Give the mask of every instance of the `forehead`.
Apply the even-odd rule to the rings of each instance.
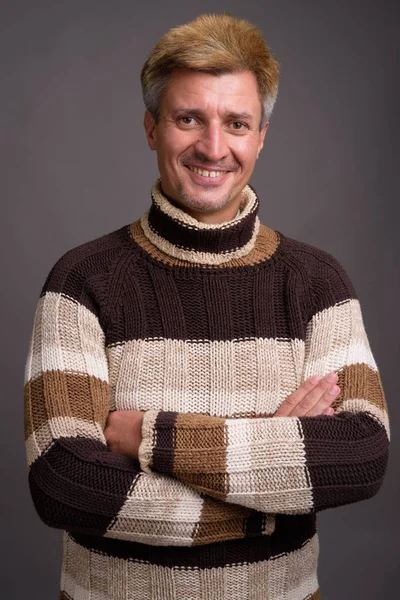
[[[257,117],[262,109],[258,93],[257,81],[253,73],[248,71],[218,75],[186,69],[175,69],[171,74],[161,102],[162,107],[167,110],[173,110],[178,107],[197,108],[201,110],[209,110],[216,109],[230,112],[234,111],[249,112]]]

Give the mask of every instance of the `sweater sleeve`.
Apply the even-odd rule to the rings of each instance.
[[[389,427],[386,401],[379,372],[369,344],[358,299],[353,286],[341,265],[330,255],[311,279],[312,305],[307,323],[302,381],[314,374],[323,376],[331,371],[337,372],[340,395],[333,405],[335,416],[302,417],[224,418],[198,414],[151,411],[145,413],[143,424],[143,438],[139,451],[139,459],[144,470],[167,473],[215,498],[269,513],[306,513],[356,502],[372,497],[382,484],[388,459]]]
[[[26,364],[24,395],[25,435],[30,491],[36,510],[46,525],[76,533],[82,533],[150,544],[187,546],[252,536],[252,511],[247,508],[225,504],[204,496],[184,483],[163,474],[151,475],[143,473],[138,462],[108,450],[103,432],[110,408],[110,386],[104,334],[94,306],[79,286],[70,286],[69,293],[58,291],[65,287],[62,267],[57,267],[45,285],[37,306],[28,358]],[[274,526],[274,517],[264,518],[264,534],[270,533]]]

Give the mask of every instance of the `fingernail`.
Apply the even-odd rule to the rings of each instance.
[[[336,385],[332,386],[329,390],[329,394],[331,395],[334,395],[338,393],[339,389],[340,388]]]
[[[335,373],[332,373],[328,374],[326,378],[328,382],[335,382],[337,378],[337,374]]]
[[[314,384],[318,383],[321,379],[321,377],[316,375],[315,375],[310,378],[310,382]]]

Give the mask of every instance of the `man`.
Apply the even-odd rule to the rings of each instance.
[[[257,27],[228,16],[205,15],[164,35],[141,70],[146,113],[144,123],[149,146],[157,152],[160,180],[153,186],[151,208],[140,220],[68,252],[54,266],[43,287],[36,314],[25,384],[26,438],[30,488],[37,511],[45,524],[65,530],[60,599],[69,599],[283,599],[320,599],[317,575],[318,544],[315,511],[369,498],[378,491],[386,470],[389,435],[387,409],[380,376],[369,345],[356,292],[343,267],[328,253],[259,224],[257,195],[248,183],[263,144],[278,88],[278,68]]]

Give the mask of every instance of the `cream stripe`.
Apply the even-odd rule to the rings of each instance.
[[[269,419],[260,418],[235,420],[230,418],[225,421],[228,431],[228,452],[229,456],[232,460],[235,458],[239,459],[237,466],[239,470],[247,471],[248,465],[244,466],[247,456],[251,461],[255,460],[257,455],[250,457],[249,451],[253,448],[259,448],[260,458],[266,466],[273,466],[277,457],[272,449],[270,454],[263,456],[265,441],[268,438],[268,448],[272,443],[278,446],[290,444],[291,449],[295,443],[303,446],[303,437],[300,432],[300,420],[295,417],[289,419],[286,417],[277,417]],[[294,465],[302,464],[302,458],[299,462],[293,463],[293,457],[283,455],[280,459],[282,465]],[[280,449],[277,453],[279,459]],[[233,471],[229,468],[229,472]]]
[[[49,292],[39,299],[35,317],[32,339],[25,369],[25,383],[29,380],[38,377],[43,371],[54,370],[59,370],[77,373],[87,373],[108,382],[107,362],[105,352],[105,336],[95,315],[85,307],[59,293]]]
[[[306,361],[304,380],[313,374],[323,375],[329,371],[338,370],[344,366],[364,362],[376,371],[377,366],[373,356],[364,326],[360,303],[356,298],[344,302],[323,310],[313,316],[307,328],[307,337],[306,352],[309,351]],[[311,339],[312,345],[308,346]]]
[[[329,353],[318,358],[310,359],[307,363],[307,373],[314,374],[325,374],[334,370],[338,371],[340,367],[348,366],[359,363],[364,363],[370,367],[373,371],[377,372],[377,366],[369,348],[365,344],[365,340],[359,339],[353,341],[346,346],[341,347],[337,346]],[[306,374],[305,379],[309,376]]]
[[[63,540],[64,542],[64,562],[62,567],[61,582],[61,589],[67,593],[73,600],[92,600],[91,563],[90,551],[76,544],[65,532]],[[102,600],[107,600],[106,596],[101,593],[97,596]],[[102,564],[107,564],[105,559]]]
[[[28,382],[32,376],[32,364],[33,360],[34,342],[34,336],[36,328],[36,319],[38,319],[39,309],[37,306],[36,310],[33,329],[31,337],[30,336],[28,355],[25,363],[24,372],[24,385]]]
[[[144,233],[149,240],[158,248],[162,251],[176,258],[194,263],[213,265],[219,265],[229,261],[234,258],[240,258],[248,254],[254,247],[260,226],[260,221],[258,217],[255,218],[254,229],[250,240],[245,245],[226,253],[212,253],[189,250],[176,246],[160,236],[150,228],[148,220],[148,211],[141,217],[141,225]]]
[[[313,501],[312,488],[307,486],[306,475],[306,467],[301,473],[299,468],[293,477],[293,473],[291,483],[297,486],[296,477],[300,487],[289,488],[284,491],[278,491],[250,493],[250,491],[239,493],[228,493],[225,500],[230,503],[237,504],[263,512],[294,515],[310,513],[314,507]]]
[[[226,454],[227,468],[229,475],[229,493],[226,499],[228,502],[237,503],[259,510],[270,513],[278,512],[297,513],[311,510],[313,504],[312,491],[308,483],[306,457],[300,421],[296,418],[275,417],[263,419],[249,419],[238,421],[226,419],[228,443]]]
[[[264,600],[268,598],[276,600],[304,600],[318,589],[317,568],[319,549],[317,533],[299,550],[264,561],[248,564],[241,564],[209,569],[182,569],[157,566],[144,562],[107,557],[80,547],[71,539],[68,533],[64,533],[64,551],[62,571],[62,588],[74,600],[130,600],[134,598],[140,600],[151,600],[167,598],[178,598],[196,600],[224,599],[235,600]]]
[[[136,340],[108,348],[107,353],[109,364],[112,405],[121,409],[147,410],[151,408],[165,411],[174,410],[181,412],[200,412],[218,416],[273,413],[285,398],[300,385],[304,356],[304,342],[299,340],[281,340],[256,338],[236,341],[204,341],[198,342],[164,339]]]
[[[54,346],[46,346],[46,355],[41,366],[36,359],[35,372],[32,371],[32,381],[44,372],[59,370],[67,373],[82,374],[86,374],[94,376],[103,381],[108,382],[108,376],[107,363],[103,361],[101,357],[88,354],[82,354],[78,351],[70,351]],[[62,353],[62,361],[59,360]]]
[[[99,553],[91,552],[90,555],[90,584],[90,600],[110,600],[111,596],[109,594],[110,582],[111,578],[108,571],[107,565],[110,564],[107,558]],[[126,581],[120,574],[119,585],[122,586],[126,583],[125,589],[129,592],[130,588],[135,582]],[[126,561],[119,561],[125,569],[124,570],[126,573],[127,569]],[[133,592],[130,596],[134,598]],[[118,598],[118,594],[114,597]],[[129,598],[129,593],[126,597]],[[109,570],[113,573],[112,569]]]
[[[141,476],[126,500],[115,521],[108,531],[105,537],[115,537],[155,545],[177,545],[188,546],[193,544],[192,536],[195,523],[199,522],[203,505],[203,498],[196,492],[181,482],[159,474],[154,474],[150,476]]]
[[[317,535],[314,535],[309,542],[306,543],[300,551],[294,552],[289,555],[286,560],[287,566],[287,581],[285,593],[277,600],[298,600],[298,598],[307,598],[307,596],[316,592],[318,588],[317,572],[317,568],[319,552],[319,541]]]
[[[93,423],[73,417],[57,417],[49,420],[43,425],[32,433],[27,439],[25,443],[27,455],[27,461],[28,467],[46,450],[48,449],[55,439],[62,437],[86,437],[96,439],[106,444],[103,432],[99,424]]]

